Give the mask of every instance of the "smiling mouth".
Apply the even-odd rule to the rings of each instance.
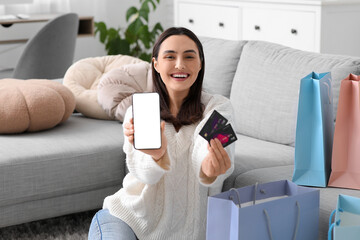
[[[181,81],[186,79],[191,75],[189,74],[171,74],[171,77],[174,78],[175,78],[175,80]]]

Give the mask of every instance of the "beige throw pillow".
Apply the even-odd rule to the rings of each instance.
[[[134,57],[123,55],[114,55],[112,56],[106,56],[82,59],[72,65],[65,74],[63,84],[69,88],[74,93],[76,101],[76,110],[86,116],[91,118],[102,119],[115,119],[116,116],[108,115],[98,102],[98,86],[101,78],[111,70],[119,68],[124,65],[145,62]]]
[[[55,127],[57,125],[67,120],[73,112],[75,105],[75,98],[71,91],[60,83],[49,80],[41,80],[35,79],[29,80],[7,79],[2,79],[0,82],[0,133],[4,134],[39,131]]]

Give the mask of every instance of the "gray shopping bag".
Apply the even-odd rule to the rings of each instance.
[[[282,180],[281,181],[271,182],[263,184],[258,184],[237,189],[233,189],[216,195],[208,197],[207,223],[206,240],[236,240],[240,239],[249,240],[291,240],[295,239],[300,240],[318,240],[319,206],[319,190],[305,187],[299,186],[290,181]]]

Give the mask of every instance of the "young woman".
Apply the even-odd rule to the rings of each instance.
[[[124,120],[124,134],[126,138],[124,145],[124,151],[127,156],[126,160],[129,171],[123,182],[123,188],[113,195],[105,198],[103,208],[94,217],[90,227],[89,239],[152,239],[197,240],[205,239],[206,229],[207,197],[220,192],[225,178],[233,172],[234,144],[228,145],[225,150],[218,139],[208,142],[198,134],[215,109],[232,123],[233,119],[233,111],[230,102],[227,98],[217,95],[211,95],[202,91],[202,86],[205,67],[204,54],[200,41],[190,30],[183,28],[171,28],[164,31],[155,44],[153,51],[152,65],[154,90],[160,94],[162,147],[156,150],[135,150],[133,146],[134,134],[131,106],[127,111]]]

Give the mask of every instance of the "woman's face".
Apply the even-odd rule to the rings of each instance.
[[[187,94],[190,88],[196,80],[199,72],[201,69],[201,62],[197,46],[194,41],[185,35],[173,35],[164,40],[161,45],[159,50],[158,59],[153,59],[155,69],[160,75],[162,80],[166,86],[167,90],[170,94],[173,93],[182,93]]]

